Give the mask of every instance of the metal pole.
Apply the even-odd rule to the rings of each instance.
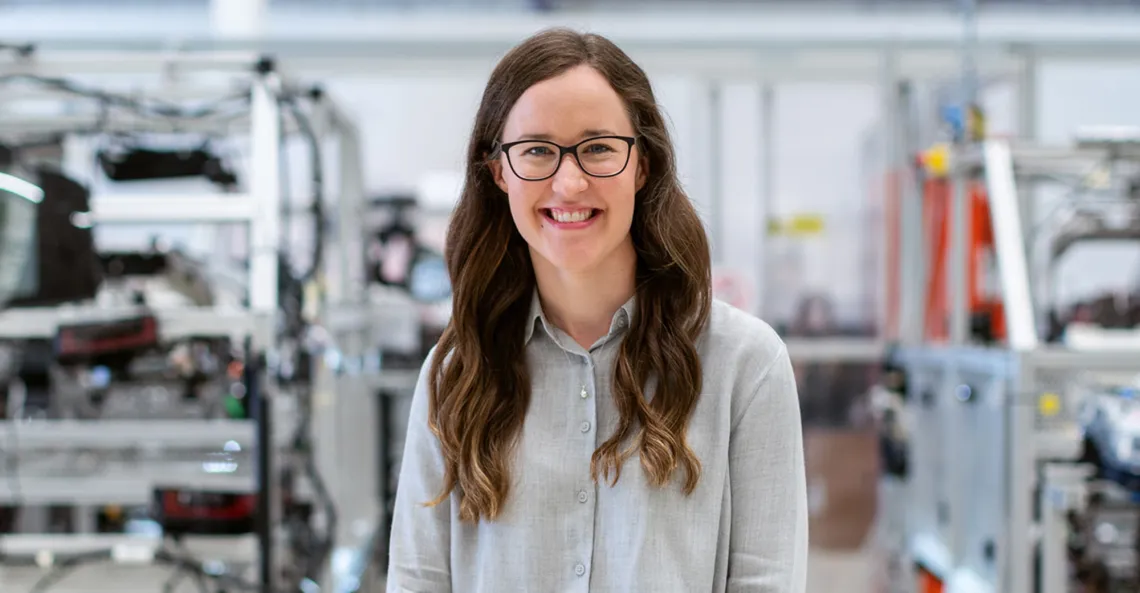
[[[270,62],[262,64],[262,75],[256,79],[252,89],[251,139],[252,151],[251,197],[260,210],[250,221],[250,263],[249,308],[255,319],[253,339],[246,344],[247,391],[257,403],[257,432],[259,493],[258,500],[260,559],[260,584],[267,593],[277,590],[277,560],[273,553],[276,527],[279,523],[281,510],[278,499],[277,470],[274,465],[271,419],[272,414],[270,381],[260,360],[263,352],[274,344],[275,318],[278,305],[278,268],[280,225],[280,175],[279,142],[281,131],[280,113],[277,95],[279,82]]]
[[[949,339],[951,344],[965,344],[969,338],[969,306],[967,298],[968,264],[968,253],[971,242],[968,222],[969,208],[968,184],[974,178],[974,171],[962,168],[952,161],[951,168],[952,198],[950,228],[950,266],[947,287],[949,291],[950,315]],[[976,104],[977,94],[976,70],[974,57],[977,35],[976,0],[959,0],[963,26],[962,49],[962,70],[960,108],[960,129],[955,154],[961,154],[972,141],[971,111]]]
[[[900,79],[897,51],[889,49],[884,55],[884,71],[882,84],[884,103],[884,156],[886,172],[884,202],[887,207],[896,209],[885,219],[897,228],[887,230],[886,236],[894,238],[893,253],[885,263],[895,269],[895,284],[888,289],[895,291],[897,302],[888,297],[882,303],[884,318],[897,314],[897,336],[887,336],[906,344],[917,345],[922,339],[923,319],[919,308],[923,299],[923,283],[920,267],[923,254],[920,204],[910,187],[909,138],[911,127],[909,107],[913,90],[909,82]],[[897,311],[885,310],[893,304]]]
[[[1016,353],[1017,380],[1009,396],[1008,418],[1009,432],[1007,443],[1008,456],[1005,509],[1008,514],[1008,528],[1003,536],[1006,544],[999,547],[998,565],[1005,583],[998,590],[1009,593],[1029,593],[1034,591],[1035,575],[1034,499],[1036,495],[1036,456],[1034,447],[1036,408],[1037,370],[1031,353]]]
[[[904,273],[904,321],[909,322],[909,333],[903,337],[919,345],[925,337],[927,275],[926,257],[929,252],[925,234],[924,197],[917,184],[913,159],[919,147],[918,133],[919,125],[916,119],[915,102],[915,91],[911,81],[901,81],[898,88],[899,112],[903,120],[899,143],[900,157],[897,165],[900,169],[899,184],[899,195],[903,205],[901,215],[903,227],[902,232],[902,246],[909,258]]]
[[[968,275],[967,260],[970,241],[970,234],[968,226],[967,185],[974,174],[952,163],[951,181],[952,187],[952,199],[950,216],[949,267],[948,281],[945,289],[949,291],[950,314],[949,325],[949,343],[956,345],[965,344],[969,338],[969,306],[967,300],[967,285]],[[962,154],[956,151],[955,155]]]
[[[757,251],[758,281],[756,313],[763,316],[770,313],[764,309],[768,302],[769,274],[773,272],[769,268],[768,220],[771,215],[775,199],[775,177],[774,140],[775,136],[774,121],[774,88],[771,82],[765,81],[761,83],[760,102],[761,113],[760,130],[762,180],[761,191],[761,203],[758,210],[757,231]]]
[[[349,119],[341,110],[337,112],[339,174],[340,184],[335,227],[338,245],[338,269],[332,302],[339,304],[362,302],[366,283],[364,258],[365,242],[363,222],[364,214],[365,189],[359,132],[355,121]]]
[[[966,117],[968,108],[977,103],[979,89],[978,88],[976,59],[975,55],[977,48],[977,25],[976,0],[958,0],[961,13],[963,30],[962,45],[962,99],[963,107],[962,118]]]
[[[277,100],[278,79],[271,70],[257,78],[252,88],[251,141],[252,148],[251,165],[251,195],[256,212],[250,223],[250,263],[249,308],[258,320],[258,330],[255,339],[255,350],[261,350],[271,345],[275,326],[273,319],[278,307],[278,263],[280,244],[280,165],[279,150],[281,131],[280,112]]]
[[[1042,537],[1040,573],[1041,593],[1065,593],[1070,590],[1069,541],[1071,534],[1068,518],[1070,511],[1084,512],[1087,507],[1087,481],[1093,472],[1091,466],[1062,463],[1050,463],[1045,465],[1039,505],[1042,517],[1041,533]]]
[[[1018,111],[1018,137],[1025,141],[1031,141],[1037,138],[1037,104],[1038,86],[1037,73],[1039,61],[1034,51],[1028,48],[1021,48],[1018,53],[1021,57],[1017,87]]]
[[[984,143],[986,185],[991,211],[991,224],[993,228],[996,254],[1008,333],[1007,341],[1010,348],[1023,351],[1034,350],[1038,344],[1033,301],[1022,227],[1019,217],[1017,198],[1018,192],[1015,180],[1011,150],[1005,141],[991,140]]]
[[[1038,88],[1037,74],[1039,62],[1033,50],[1024,48],[1019,51],[1021,59],[1016,91],[1017,95],[1018,140],[1030,145],[1037,140],[1038,133],[1037,129],[1038,112],[1037,108]],[[1048,274],[1037,274],[1038,259],[1033,230],[1036,226],[1036,213],[1035,202],[1037,193],[1035,183],[1031,177],[1019,181],[1021,185],[1017,196],[1023,231],[1024,247],[1028,266],[1027,271],[1032,292],[1031,297],[1034,303],[1049,303],[1049,288],[1040,281],[1048,279]],[[1043,318],[1034,320],[1040,322]],[[1045,314],[1043,310],[1037,312]]]
[[[709,196],[708,200],[710,245],[714,265],[724,260],[723,246],[724,242],[723,213],[722,152],[723,126],[724,122],[721,95],[720,82],[714,79],[708,82],[709,132]]]
[[[874,167],[872,175],[881,176],[882,189],[879,202],[883,212],[884,233],[881,233],[884,273],[879,280],[885,288],[878,310],[879,317],[883,322],[884,337],[890,341],[905,341],[907,333],[907,295],[904,287],[906,283],[906,259],[903,237],[904,226],[900,217],[902,205],[899,198],[897,177],[898,173],[899,107],[896,89],[898,77],[897,55],[889,50],[883,53],[880,86],[882,104],[880,132],[882,136],[882,167]]]
[[[893,80],[887,90],[892,111],[888,114],[891,122],[890,135],[889,165],[891,172],[890,191],[898,208],[898,229],[894,231],[898,235],[897,252],[894,264],[899,266],[898,278],[899,334],[900,343],[917,344],[921,341],[923,320],[916,309],[923,299],[921,278],[918,274],[917,262],[921,260],[924,252],[921,248],[921,219],[914,216],[919,200],[910,189],[908,156],[910,147],[906,145],[907,130],[910,126],[909,114],[906,108],[910,101],[911,87],[906,81]]]
[[[273,593],[276,589],[276,578],[274,544],[277,521],[275,509],[276,479],[274,468],[275,456],[273,450],[272,415],[271,399],[263,388],[266,379],[259,352],[253,346],[253,340],[247,336],[244,349],[245,357],[244,384],[248,400],[251,406],[256,425],[257,505],[256,535],[259,549],[258,566],[258,583],[262,593]]]

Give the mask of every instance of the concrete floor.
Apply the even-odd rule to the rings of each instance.
[[[43,593],[160,593],[171,572],[167,569],[159,569],[102,565],[86,567],[77,570]],[[874,593],[875,573],[871,553],[865,552],[849,553],[843,552],[813,551],[810,561],[808,593]],[[29,593],[42,574],[36,568],[0,569],[0,593]],[[187,579],[182,581],[181,585],[169,593],[200,593],[193,580]],[[374,589],[374,593],[383,593],[382,584]]]
[[[870,551],[840,552],[813,550],[810,556],[807,593],[877,593],[877,584],[881,579],[874,561],[875,556]]]

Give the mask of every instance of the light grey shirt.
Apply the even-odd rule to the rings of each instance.
[[[614,432],[619,416],[611,395],[613,364],[635,307],[633,299],[615,314],[609,333],[587,351],[547,321],[535,296],[527,331],[526,354],[532,379],[532,398],[512,469],[512,488],[500,519],[475,525],[459,522],[457,496],[433,508],[422,506],[440,492],[443,470],[438,442],[427,426],[426,372],[422,371],[412,404],[394,511],[387,593],[804,593],[806,586],[808,512],[799,404],[790,361],[784,343],[767,324],[719,301],[713,303],[710,322],[698,344],[703,370],[703,389],[686,437],[702,464],[701,482],[688,497],[682,493],[684,470],[663,490],[648,485],[636,455],[626,462],[616,486],[592,483],[589,466],[594,450]]]

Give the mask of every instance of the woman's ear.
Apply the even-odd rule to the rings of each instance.
[[[506,183],[503,176],[503,169],[501,159],[495,158],[484,157],[487,158],[487,164],[491,172],[496,185],[505,193],[508,193]]]
[[[641,191],[647,181],[649,164],[648,160],[644,155],[640,155],[638,159],[638,164],[636,174],[636,191]]]

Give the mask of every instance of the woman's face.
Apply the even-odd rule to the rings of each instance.
[[[512,216],[518,230],[530,247],[532,258],[541,258],[559,270],[578,273],[595,269],[629,246],[635,196],[646,180],[644,161],[636,148],[621,140],[604,136],[636,137],[622,100],[601,74],[589,66],[579,66],[557,77],[533,85],[520,98],[509,113],[500,142],[536,141],[510,147],[491,165],[498,185],[508,196]],[[558,146],[569,147],[584,141],[577,151],[583,166],[569,153],[558,162]],[[556,164],[557,172],[547,177]]]

